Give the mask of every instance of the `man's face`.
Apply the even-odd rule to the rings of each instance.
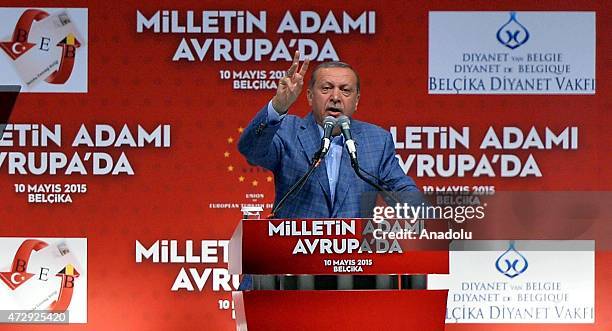
[[[317,71],[315,76],[316,80],[313,85],[313,87],[308,89],[307,94],[308,101],[316,121],[321,126],[326,116],[330,116],[337,117],[343,114],[351,118],[356,109],[359,101],[359,94],[357,91],[357,79],[355,74],[350,68],[322,68]]]

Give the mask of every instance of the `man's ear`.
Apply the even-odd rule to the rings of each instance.
[[[359,92],[356,97],[355,111],[356,111],[359,103],[360,96]]]
[[[312,90],[309,87],[307,90],[307,98],[309,106],[312,106],[312,102],[313,94]]]

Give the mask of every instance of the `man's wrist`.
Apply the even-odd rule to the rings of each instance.
[[[267,123],[270,125],[278,125],[283,119],[286,115],[287,113],[283,114],[279,114],[275,109],[272,104],[272,101],[269,101],[267,105]]]
[[[272,99],[271,104],[273,108],[279,115],[283,115],[286,113],[287,113],[288,108],[283,108],[279,103],[275,95],[275,97]]]

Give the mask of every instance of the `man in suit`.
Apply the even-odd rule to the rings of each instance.
[[[352,119],[360,100],[360,80],[356,71],[348,64],[341,62],[325,62],[314,68],[307,90],[307,100],[312,110],[304,119],[287,113],[300,94],[309,63],[307,58],[298,71],[300,53],[296,52],[291,66],[284,77],[279,81],[278,88],[272,100],[259,111],[242,134],[238,146],[241,153],[252,163],[270,170],[275,174],[275,206],[289,189],[306,172],[315,153],[320,149],[325,117],[345,115],[351,119],[351,133],[356,143],[359,164],[366,172],[375,176],[371,178],[388,191],[403,192],[419,192],[413,180],[404,174],[395,156],[394,143],[389,132],[377,126]],[[330,150],[323,161],[299,192],[287,200],[284,206],[275,216],[279,218],[321,218],[366,217],[372,212],[376,197],[374,188],[359,178],[351,167],[350,157],[344,147],[344,139],[338,127],[334,130]],[[254,284],[259,288],[296,288],[309,289],[390,288],[392,278],[385,276],[340,276],[317,276],[314,282],[310,276],[301,276],[295,285],[287,285],[287,281],[296,282],[295,277],[258,278],[255,282],[278,282],[266,285]],[[245,289],[253,287],[251,278],[247,277],[241,287]]]
[[[252,163],[270,170],[275,174],[275,206],[293,184],[306,172],[313,156],[320,149],[324,117],[345,115],[351,118],[351,130],[356,146],[360,167],[377,178],[371,178],[389,191],[419,191],[412,179],[404,174],[395,156],[394,143],[389,132],[377,126],[352,119],[360,100],[360,79],[355,70],[348,64],[341,62],[324,62],[313,71],[307,90],[307,99],[312,110],[304,119],[287,113],[300,94],[309,63],[307,58],[299,71],[299,54],[297,51],[286,76],[280,80],[276,94],[270,102],[259,111],[242,134],[238,146],[241,153]],[[279,218],[315,218],[364,217],[373,210],[375,195],[366,193],[376,191],[357,176],[352,168],[348,152],[343,148],[344,140],[337,126],[334,131],[330,150],[321,164],[298,193],[288,199],[283,207],[275,216]]]

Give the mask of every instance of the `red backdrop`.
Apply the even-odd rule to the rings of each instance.
[[[282,1],[242,2],[185,1],[162,4],[132,1],[112,3],[105,1],[31,1],[26,4],[2,0],[0,6],[57,7],[86,7],[89,11],[89,81],[87,94],[21,94],[11,116],[10,123],[61,123],[68,142],[81,124],[140,125],[150,128],[162,123],[172,125],[172,147],[165,149],[125,149],[136,174],[132,176],[29,176],[0,174],[0,237],[86,237],[88,241],[88,324],[61,327],[73,330],[165,330],[184,329],[233,330],[231,312],[218,310],[218,300],[231,298],[230,292],[213,292],[208,283],[203,292],[169,291],[182,265],[135,263],[134,245],[136,240],[146,244],[162,239],[188,240],[229,239],[240,214],[238,209],[211,209],[211,203],[248,202],[247,193],[262,193],[266,202],[273,200],[273,183],[268,181],[268,173],[249,167],[235,149],[240,130],[271,97],[274,91],[232,90],[231,82],[219,80],[219,71],[251,69],[285,70],[289,62],[214,62],[208,58],[202,62],[171,61],[183,34],[136,33],[136,10],[150,14],[160,9],[195,10],[231,9],[268,12],[269,39],[278,40],[274,31],[285,10],[346,11],[356,14],[368,9],[377,11],[376,35],[334,35],[330,37],[341,59],[354,65],[362,79],[361,101],[355,117],[384,127],[416,125],[471,127],[473,137],[481,137],[489,126],[549,127],[557,129],[576,125],[580,130],[579,150],[533,151],[544,174],[542,178],[414,178],[419,185],[494,185],[497,190],[608,190],[610,186],[610,138],[606,113],[610,107],[610,9],[606,2],[510,1],[437,1],[416,4],[402,1],[361,1],[296,4]],[[428,12],[432,10],[515,10],[596,11],[596,58],[597,94],[588,96],[464,95],[429,95],[427,89],[428,63]],[[74,203],[66,205],[30,205],[12,189],[15,183],[88,183],[88,193],[74,196]],[[596,252],[596,324],[576,326],[545,325],[552,330],[601,330],[612,327],[609,314],[612,279],[609,270],[612,253]],[[447,325],[447,330],[512,330],[515,325]],[[308,110],[304,92],[291,113],[305,116]],[[18,326],[0,325],[0,329],[47,330],[48,326]],[[541,324],[521,328],[542,331]],[[325,40],[320,36],[306,36],[316,40]],[[55,150],[73,151],[67,146]],[[190,265],[201,269],[210,265]]]

